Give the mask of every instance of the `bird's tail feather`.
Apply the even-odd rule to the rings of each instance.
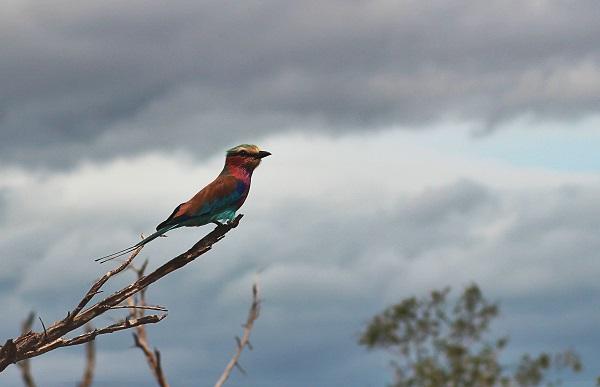
[[[172,229],[178,227],[175,225],[171,225],[173,226],[168,226],[160,229],[155,232],[134,245],[122,250],[113,253],[99,258],[94,259],[97,262],[104,263],[127,254],[131,253],[138,248],[163,235],[168,231]]]

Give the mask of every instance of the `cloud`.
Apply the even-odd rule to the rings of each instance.
[[[2,222],[6,208],[6,199],[5,197],[6,193],[4,189],[0,188],[0,222]]]
[[[149,302],[169,306],[169,318],[150,330],[151,343],[161,349],[167,374],[181,383],[206,385],[215,380],[230,355],[249,305],[251,282],[258,276],[264,298],[263,311],[252,338],[255,350],[241,358],[249,376],[234,376],[233,385],[290,386],[330,386],[345,377],[349,385],[384,385],[389,375],[385,356],[365,353],[356,343],[358,333],[371,315],[404,297],[447,285],[457,288],[476,280],[491,298],[506,301],[503,306],[521,320],[500,323],[530,351],[585,345],[595,330],[593,324],[577,324],[568,338],[563,337],[564,326],[547,322],[548,316],[573,316],[585,312],[591,322],[600,319],[594,309],[600,266],[595,264],[599,247],[594,234],[600,209],[596,199],[600,190],[595,174],[577,174],[519,167],[466,155],[448,155],[412,140],[408,133],[386,131],[368,137],[357,135],[340,139],[294,135],[265,138],[265,147],[275,153],[256,171],[242,224],[206,256],[149,290]],[[0,309],[13,311],[0,317],[0,337],[8,337],[15,334],[21,317],[34,308],[47,324],[63,316],[65,305],[74,305],[91,281],[105,271],[90,259],[128,245],[170,213],[173,207],[215,176],[222,164],[222,155],[201,163],[186,153],[148,152],[108,161],[84,163],[71,170],[39,172],[21,168],[2,170],[0,185],[5,192],[0,245],[4,271],[0,277]],[[135,377],[143,384],[149,376],[141,353],[131,346],[129,335],[115,335],[99,341],[102,383],[133,385]],[[51,387],[75,380],[81,367],[58,365],[76,358],[81,350],[76,348],[36,359],[33,366]],[[208,228],[180,229],[146,247],[141,258],[149,257],[152,268],[196,241]],[[544,337],[526,335],[530,326],[544,326]],[[3,384],[17,386],[19,382],[15,374],[2,379]],[[596,366],[593,349],[585,360],[591,370]],[[112,323],[108,317],[98,322]],[[118,281],[128,280],[126,273]]]
[[[66,166],[82,159],[104,159],[117,155],[183,147],[202,157],[239,140],[290,130],[318,130],[336,134],[394,126],[415,127],[450,118],[483,126],[494,125],[526,114],[544,120],[579,118],[597,112],[600,89],[600,52],[596,43],[599,34],[597,2],[586,0],[573,7],[557,1],[494,1],[484,6],[470,1],[425,3],[414,1],[345,2],[336,0],[303,2],[247,1],[243,5],[219,1],[154,3],[140,2],[88,2],[75,5],[62,1],[45,4],[16,0],[8,2],[1,17],[0,68],[0,148],[3,162],[34,164],[38,166]]]

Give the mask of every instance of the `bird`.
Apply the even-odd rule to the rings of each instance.
[[[186,202],[179,204],[173,211],[169,217],[158,225],[155,232],[137,243],[127,248],[105,256],[95,259],[95,261],[103,263],[132,252],[138,248],[174,229],[181,227],[201,226],[211,223],[220,225],[224,222],[230,222],[235,218],[236,212],[246,200],[250,188],[253,171],[260,165],[263,158],[271,155],[269,151],[261,150],[257,145],[242,144],[227,150],[223,169],[217,177]]]

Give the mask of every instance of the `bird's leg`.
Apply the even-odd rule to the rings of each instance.
[[[224,224],[216,220],[212,221],[212,223],[216,224],[218,226],[223,226]]]

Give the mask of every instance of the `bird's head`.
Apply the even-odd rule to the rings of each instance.
[[[226,165],[229,166],[241,167],[251,172],[261,163],[262,158],[269,156],[271,153],[260,149],[257,145],[243,144],[232,148],[227,151],[226,160]]]

